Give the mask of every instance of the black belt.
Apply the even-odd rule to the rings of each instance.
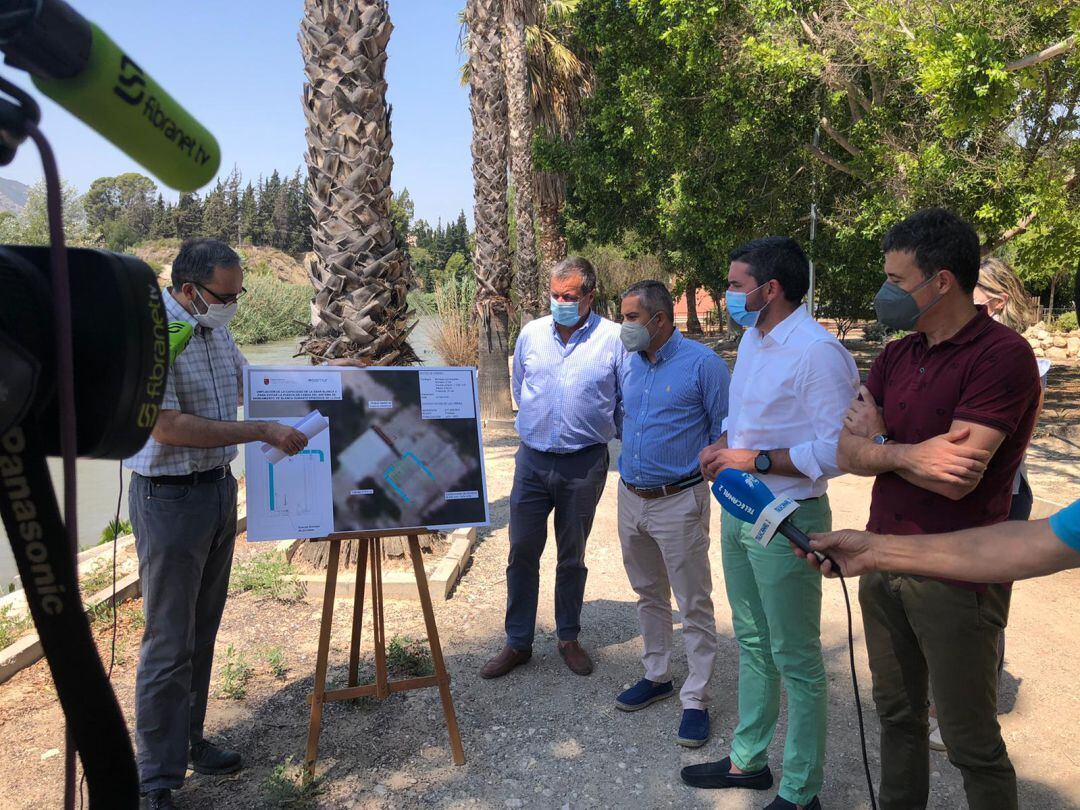
[[[222,466],[205,471],[198,471],[184,475],[145,476],[152,484],[161,485],[193,486],[202,483],[209,483],[223,480],[231,474],[230,467]]]
[[[562,457],[570,457],[588,452],[600,447],[607,447],[607,445],[602,443],[596,443],[574,450],[565,452],[538,450],[527,445],[525,446],[537,453]]]
[[[696,485],[704,480],[702,475],[698,473],[676,482],[662,486],[647,488],[640,488],[622,480],[623,485],[634,494],[644,499],[655,499],[674,495]]]

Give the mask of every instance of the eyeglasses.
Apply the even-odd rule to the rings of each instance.
[[[248,291],[243,286],[237,295],[224,295],[196,282],[192,282],[199,288],[211,294],[222,304],[228,306],[239,301]]]

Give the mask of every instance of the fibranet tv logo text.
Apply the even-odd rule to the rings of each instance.
[[[121,59],[117,82],[113,89],[115,94],[125,102],[133,106],[143,104],[143,115],[153,127],[161,131],[162,135],[199,166],[206,164],[211,158],[210,152],[192,136],[186,133],[161,105],[157,97],[146,92],[147,81],[143,70],[124,53]]]

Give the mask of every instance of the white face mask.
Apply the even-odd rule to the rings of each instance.
[[[197,299],[208,309],[205,313],[198,313],[197,306],[193,315],[197,322],[205,328],[212,329],[227,326],[236,314],[239,305],[235,301],[230,304],[210,304],[206,302],[200,290],[196,290]]]

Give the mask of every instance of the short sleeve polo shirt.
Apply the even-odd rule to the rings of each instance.
[[[951,338],[931,347],[921,332],[889,343],[873,364],[866,385],[883,410],[889,437],[901,443],[915,444],[948,431],[954,419],[975,423],[1004,432],[1005,437],[976,488],[958,502],[918,487],[894,473],[879,475],[874,484],[868,529],[873,532],[905,535],[938,533],[994,524],[1006,520],[1011,503],[1013,479],[1025,452],[1036,420],[1040,389],[1039,374],[1033,352],[1025,340],[1013,330],[992,320],[981,306],[974,317]]]

